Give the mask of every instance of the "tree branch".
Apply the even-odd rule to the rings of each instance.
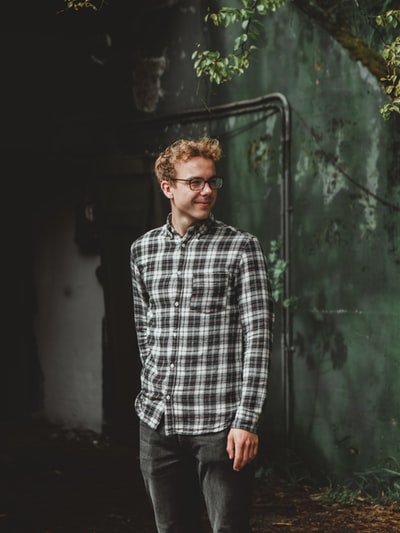
[[[361,39],[353,34],[349,27],[340,22],[334,21],[329,15],[329,11],[325,10],[319,9],[310,4],[309,0],[292,0],[293,5],[299,10],[306,15],[324,29],[338,42],[347,50],[353,59],[362,63],[378,81],[381,86],[382,84],[381,79],[387,75],[387,69],[383,56],[370,47]]]

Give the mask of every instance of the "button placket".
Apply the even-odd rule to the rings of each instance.
[[[177,250],[178,254],[176,267],[174,267],[176,282],[176,292],[173,305],[172,336],[172,346],[171,357],[169,365],[168,393],[164,396],[166,401],[170,406],[172,400],[176,377],[177,355],[178,354],[179,338],[178,334],[179,330],[181,315],[180,309],[182,300],[182,293],[184,286],[184,266],[185,260],[186,244],[181,241]]]

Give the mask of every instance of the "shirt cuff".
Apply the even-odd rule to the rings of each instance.
[[[252,411],[247,410],[243,408],[239,407],[237,411],[233,421],[231,425],[232,428],[241,429],[254,433],[257,433],[258,424],[259,420],[259,414]]]

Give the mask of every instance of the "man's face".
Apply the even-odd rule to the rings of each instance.
[[[199,191],[194,191],[190,189],[189,184],[182,181],[174,181],[171,183],[165,180],[161,185],[163,192],[171,200],[172,216],[172,220],[175,228],[177,223],[184,224],[186,228],[201,220],[208,218],[217,198],[217,190],[212,189],[206,183],[204,189]],[[182,161],[175,164],[176,174],[175,178],[179,180],[188,180],[195,177],[207,180],[215,175],[215,165],[212,160],[201,157],[195,157],[185,162]]]

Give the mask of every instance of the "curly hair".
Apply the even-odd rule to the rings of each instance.
[[[206,137],[193,140],[181,139],[176,141],[160,153],[155,163],[155,173],[160,184],[164,180],[170,180],[176,176],[175,163],[178,161],[187,161],[194,157],[202,157],[216,162],[220,159],[222,151],[218,139]]]

